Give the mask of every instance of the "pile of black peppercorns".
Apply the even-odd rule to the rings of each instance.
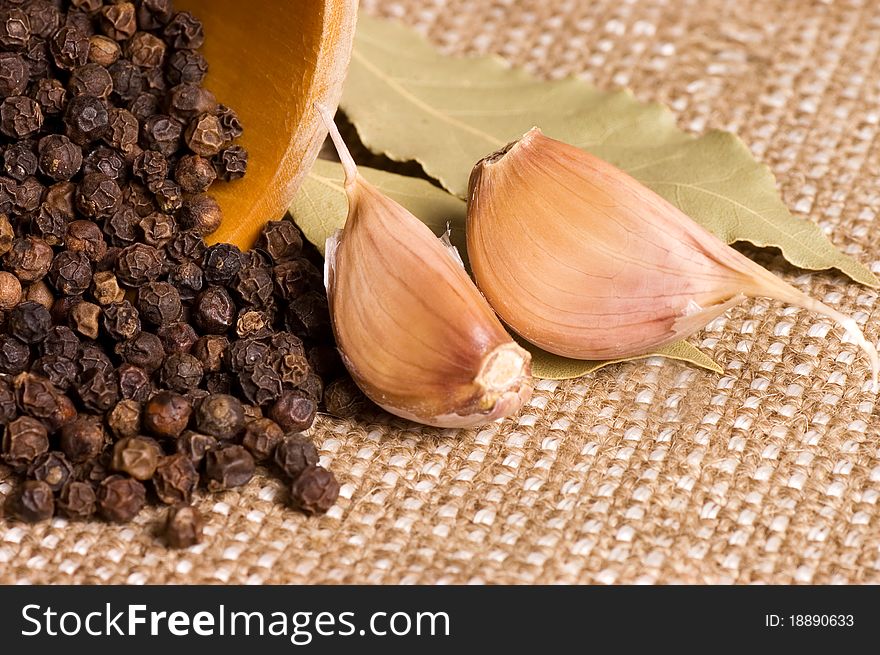
[[[289,479],[291,503],[308,513],[323,513],[335,502],[340,488],[332,473],[319,466],[315,446],[300,433],[311,426],[322,397],[330,412],[350,416],[364,400],[345,374],[333,345],[318,259],[305,253],[299,229],[289,220],[270,222],[248,253],[228,244],[205,245],[203,239],[221,224],[221,208],[206,192],[215,180],[232,180],[245,175],[247,152],[233,142],[243,131],[236,114],[201,86],[208,65],[198,50],[204,39],[202,24],[188,12],[175,12],[170,0],[0,0],[0,294],[0,422],[3,426],[2,459],[24,478],[7,503],[7,513],[23,521],[41,521],[57,514],[78,520],[97,515],[114,522],[130,521],[150,499],[169,505],[165,534],[171,546],[188,546],[200,540],[201,518],[190,502],[199,483],[212,492],[247,484],[259,462],[271,463]]]

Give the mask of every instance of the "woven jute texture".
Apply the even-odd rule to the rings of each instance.
[[[866,360],[826,320],[770,302],[748,301],[692,339],[725,367],[722,376],[659,359],[615,366],[576,381],[540,383],[528,408],[515,418],[473,432],[423,429],[387,418],[349,423],[321,417],[312,432],[323,457],[343,483],[339,504],[324,517],[310,520],[284,507],[285,490],[272,476],[260,476],[243,490],[199,498],[208,522],[204,544],[184,552],[167,551],[154,535],[162,515],[146,510],[132,526],[57,521],[32,527],[0,521],[0,582],[63,583],[753,583],[880,583],[880,425],[866,381]],[[712,127],[734,130],[774,172],[786,201],[795,213],[819,223],[839,247],[880,270],[880,230],[873,229],[880,206],[880,4],[876,0],[821,2],[781,0],[482,0],[363,1],[364,10],[411,23],[448,53],[496,53],[545,77],[578,74],[602,87],[629,86],[640,100],[668,103],[682,126],[697,133]],[[832,272],[803,274],[772,254],[748,252],[803,290],[858,319],[872,341],[879,337],[877,294]],[[8,470],[0,469],[0,496],[12,489]]]

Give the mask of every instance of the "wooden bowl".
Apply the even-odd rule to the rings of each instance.
[[[243,179],[230,182],[217,182],[210,190],[222,207],[224,219],[220,229],[208,238],[209,243],[231,242],[244,249],[250,247],[265,222],[280,218],[288,209],[303,177],[313,164],[327,131],[313,104],[320,103],[336,111],[351,53],[357,10],[357,0],[177,0],[176,7],[191,12],[204,23],[206,38],[203,52],[210,66],[204,85],[216,95],[218,101],[233,108],[240,117],[245,131],[239,143],[249,151],[248,171]]]

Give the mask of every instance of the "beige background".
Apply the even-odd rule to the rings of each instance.
[[[692,339],[726,368],[721,376],[659,359],[615,366],[577,381],[540,383],[530,406],[517,418],[476,431],[423,430],[398,422],[347,423],[322,417],[313,430],[323,457],[343,482],[341,499],[326,517],[310,520],[284,507],[281,483],[263,476],[242,490],[200,500],[208,519],[206,543],[185,552],[169,552],[153,537],[158,514],[146,510],[131,527],[54,522],[32,527],[0,522],[0,582],[232,582],[509,583],[594,582],[807,583],[880,582],[880,446],[874,396],[865,388],[866,362],[822,319],[769,302],[751,300]],[[880,231],[873,228],[880,208],[880,3],[875,1],[611,0],[410,0],[399,2],[362,1],[365,10],[410,22],[449,53],[497,53],[541,76],[577,74],[603,87],[630,86],[641,100],[668,103],[683,127],[698,132],[713,127],[735,130],[778,176],[781,192],[794,212],[818,222],[838,246],[880,271]],[[803,274],[769,254],[758,258],[801,288],[865,322],[868,337],[877,340],[876,291],[856,286],[835,273]],[[0,497],[11,489],[8,471],[0,466]]]

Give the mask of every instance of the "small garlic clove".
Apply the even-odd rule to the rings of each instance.
[[[397,416],[438,427],[471,427],[515,413],[531,395],[530,355],[510,338],[495,314],[446,245],[409,212],[360,177],[329,115],[328,126],[345,168],[349,209],[345,228],[328,239],[325,255],[325,280],[334,332],[342,358],[357,385],[377,404]]]
[[[749,296],[765,296],[807,308],[837,320],[870,357],[875,382],[879,368],[876,349],[864,337],[854,321],[788,285],[714,236],[664,199],[622,171],[580,149],[547,137],[535,127],[519,140],[478,163],[471,174],[468,196],[467,242],[469,259],[478,285],[503,321],[528,341],[552,353],[572,358],[601,360],[635,356],[688,336]]]

